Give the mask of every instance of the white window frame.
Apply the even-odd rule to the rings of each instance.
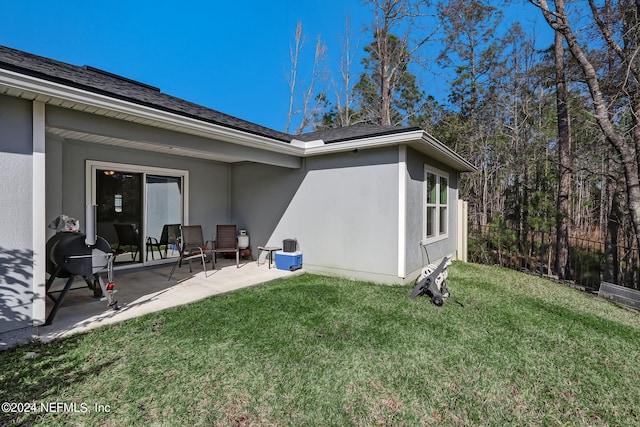
[[[423,194],[423,236],[422,245],[435,242],[448,238],[451,225],[450,217],[451,199],[450,185],[451,181],[450,174],[441,170],[425,164],[424,169]],[[435,175],[436,181],[436,203],[428,203],[428,174]],[[434,228],[434,234],[431,236],[427,236],[427,231],[428,208],[435,208],[435,216],[433,220]],[[445,178],[447,183],[446,198],[446,203],[442,204],[440,199],[441,183],[441,178]],[[446,208],[446,232],[440,232],[440,222],[441,208]]]

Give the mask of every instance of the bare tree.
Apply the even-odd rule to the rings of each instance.
[[[326,58],[327,48],[319,35],[316,42],[314,58],[312,66],[311,73],[308,83],[301,82],[299,77],[301,54],[306,41],[304,36],[302,22],[297,23],[294,39],[294,43],[290,48],[291,69],[287,80],[289,88],[289,107],[287,116],[286,133],[290,132],[295,117],[299,114],[301,114],[300,122],[295,131],[296,134],[302,133],[311,124],[323,97],[323,95],[316,95],[317,85],[326,78],[326,73],[324,65]],[[302,101],[300,106],[298,106],[297,100],[301,97]]]
[[[290,52],[291,68],[290,73],[287,79],[289,90],[290,99],[285,132],[289,134],[293,118],[296,112],[294,108],[295,104],[298,76],[297,78],[300,55],[304,42],[302,22],[298,21],[296,27],[293,46],[290,47]]]
[[[571,26],[568,15],[562,8],[558,8],[558,1],[554,2],[556,9],[551,9],[547,0],[528,0],[534,5],[540,8],[548,24],[556,31],[562,34],[573,57],[579,65],[584,75],[593,104],[596,120],[601,130],[618,155],[624,170],[626,185],[626,196],[636,242],[640,245],[640,178],[638,157],[640,146],[640,92],[638,88],[640,81],[639,23],[640,1],[620,0],[618,5],[624,14],[624,24],[618,28],[623,34],[614,35],[614,28],[612,22],[606,22],[599,18],[601,11],[593,0],[588,0],[592,12],[594,21],[607,46],[616,53],[624,70],[624,78],[621,83],[621,92],[617,95],[627,100],[626,107],[630,117],[631,124],[626,131],[617,126],[613,119],[614,114],[612,102],[606,99],[601,86],[601,80],[593,61],[583,49],[574,30]],[[607,0],[604,7],[611,7],[611,1]]]
[[[326,74],[324,70],[324,65],[326,58],[327,49],[319,35],[316,42],[313,66],[311,74],[311,80],[303,92],[303,102],[301,111],[302,115],[300,123],[295,132],[297,134],[302,133],[311,123],[314,117],[317,116],[316,112],[322,100],[322,95],[318,96],[315,92],[317,83],[326,78]]]
[[[376,75],[379,81],[375,83],[379,92],[380,102],[379,113],[381,125],[392,125],[392,104],[395,94],[396,82],[400,75],[412,58],[416,51],[432,38],[435,31],[415,41],[411,39],[413,27],[417,18],[426,16],[423,9],[429,5],[429,1],[399,0],[366,0],[372,10],[374,17],[372,25],[373,34],[376,41],[370,47],[376,51],[370,52],[371,56],[378,58],[378,65],[379,69]],[[392,42],[395,35],[401,42]],[[402,49],[401,53],[398,49]]]
[[[351,31],[351,21],[348,14],[345,21],[345,32],[342,38],[340,65],[339,66],[341,81],[341,85],[340,89],[336,91],[336,104],[338,125],[342,127],[348,126],[352,124],[353,114],[352,104],[353,98],[352,91],[353,87],[352,78],[352,65],[356,54],[357,46],[352,46],[353,38]]]

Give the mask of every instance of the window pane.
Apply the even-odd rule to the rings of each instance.
[[[169,232],[170,230],[179,236],[179,226],[182,222],[183,203],[182,188],[182,177],[177,177],[154,175],[147,175],[146,186],[147,196],[146,241],[158,244],[148,246],[146,251],[150,251],[151,260],[159,259],[166,257],[178,256],[177,249]]]
[[[448,217],[447,212],[447,208],[445,207],[440,207],[440,210],[439,215],[440,213],[439,222],[439,233],[442,234],[446,234],[447,232]]]
[[[436,177],[435,175],[431,173],[427,173],[427,203],[430,204],[435,204],[436,202]]]
[[[116,213],[122,213],[122,195],[120,194],[115,194],[114,199],[114,209]]]
[[[426,237],[431,237],[435,236],[435,222],[436,208],[434,207],[427,207],[426,216]]]
[[[97,224],[98,235],[106,239],[117,252],[114,260],[115,264],[142,262],[141,252],[142,244],[142,238],[139,230],[142,223],[142,215],[143,211],[142,202],[142,174],[122,171],[97,169],[95,179],[96,184]]]
[[[146,187],[147,195],[147,219],[146,224],[147,230],[147,236],[159,237],[164,224],[180,224],[182,220],[182,183],[180,177],[176,177],[152,175],[147,175]]]
[[[443,177],[440,177],[440,190],[439,188],[440,194],[440,203],[442,204],[446,204],[447,202],[448,185],[447,178]]]

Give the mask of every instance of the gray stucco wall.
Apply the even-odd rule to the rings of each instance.
[[[33,259],[34,255],[32,218],[33,182],[32,102],[0,95],[0,193],[3,209],[0,209],[0,222],[3,226],[0,235],[0,333],[32,325],[33,271]]]
[[[430,263],[434,263],[441,258],[456,251],[457,233],[457,222],[458,176],[457,172],[410,148],[407,151],[407,179],[406,190],[407,194],[406,242],[406,271],[407,281],[412,281],[419,273],[422,267]],[[426,244],[423,248],[422,242],[424,231],[424,182],[425,178],[424,173],[425,164],[444,172],[448,172],[449,181],[448,206],[449,225],[447,238]]]
[[[120,147],[69,140],[62,140],[56,137],[48,136],[46,142],[47,192],[47,220],[51,220],[62,213],[80,219],[83,230],[85,225],[86,161],[92,160],[134,165],[185,170],[189,172],[189,213],[188,224],[202,224],[205,239],[211,239],[215,232],[215,224],[230,222],[229,187],[230,165],[212,161],[129,149]],[[58,120],[65,112],[53,107]],[[86,130],[92,130],[89,126],[92,121],[82,123]],[[77,112],[72,112],[71,117],[77,118]],[[128,123],[122,123],[124,129],[128,128]],[[121,134],[123,129],[118,129]],[[155,134],[155,129],[150,134]]]
[[[350,277],[386,282],[397,280],[398,262],[398,153],[397,146],[383,149],[361,150],[356,153],[346,153],[305,158],[302,169],[293,170],[251,163],[233,165],[232,173],[232,216],[241,228],[247,228],[254,252],[259,245],[281,245],[284,238],[297,238],[302,253],[305,270],[340,274]]]

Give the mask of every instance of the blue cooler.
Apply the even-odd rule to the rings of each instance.
[[[302,268],[302,252],[299,251],[293,252],[276,251],[275,256],[275,261],[277,269],[293,271]]]

